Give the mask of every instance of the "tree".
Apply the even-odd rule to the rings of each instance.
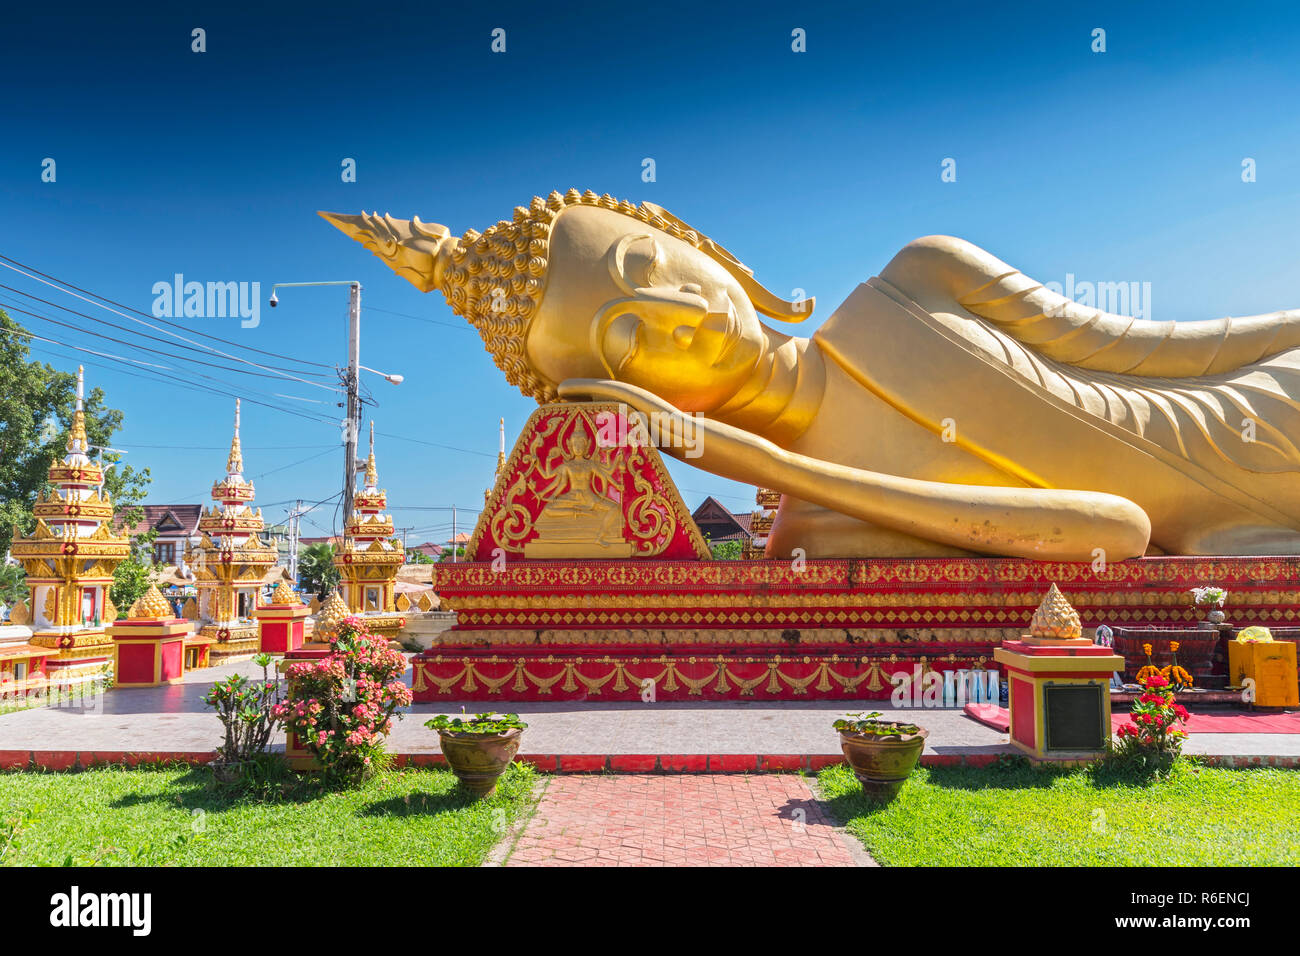
[[[706,540],[713,560],[740,560],[743,555],[743,545],[741,541],[734,539],[715,543],[710,538]]]
[[[25,571],[20,565],[5,565],[0,567],[0,603],[11,606],[28,597],[29,590],[25,582]]]
[[[417,549],[410,549],[406,551],[406,563],[413,565],[427,565],[436,563],[434,558]]]
[[[152,547],[158,531],[151,529],[132,538],[130,555],[116,566],[110,592],[111,599],[121,615],[125,616],[130,608],[149,588],[155,573]]]
[[[63,456],[75,406],[76,375],[30,359],[25,330],[0,309],[0,551],[8,551],[15,524],[20,534],[29,534],[35,525],[32,509],[38,495],[45,490],[49,465]],[[135,506],[144,498],[150,479],[149,468],[137,469],[119,462],[116,455],[104,454],[105,489],[113,498],[118,525],[135,523],[141,514]],[[107,446],[122,426],[123,413],[106,405],[102,388],[94,387],[87,393],[84,406],[87,437],[92,445]]]
[[[334,550],[329,544],[321,542],[306,546],[299,555],[298,565],[300,586],[305,590],[315,591],[319,597],[323,598],[340,582],[340,574],[334,563]]]

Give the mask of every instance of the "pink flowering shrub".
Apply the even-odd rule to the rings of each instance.
[[[1175,696],[1167,679],[1158,673],[1146,675],[1138,680],[1145,692],[1132,704],[1129,723],[1122,725],[1117,732],[1118,741],[1111,748],[1112,759],[1130,770],[1143,774],[1163,774],[1168,772],[1180,755],[1183,742],[1188,734],[1177,725],[1187,721],[1189,715],[1185,708],[1175,702]]]
[[[288,670],[289,693],[286,701],[278,706],[275,714],[319,762],[329,782],[349,786],[362,782],[373,770],[384,751],[384,738],[391,732],[393,716],[412,701],[411,691],[399,679],[407,664],[402,654],[389,648],[387,640],[370,632],[361,618],[347,617],[330,640],[331,655],[320,660],[292,664]]]

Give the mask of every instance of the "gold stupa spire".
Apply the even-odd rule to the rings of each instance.
[[[374,423],[371,419],[370,426],[369,451],[369,456],[367,460],[364,478],[366,489],[378,488],[378,479],[376,462],[374,448]]]
[[[79,366],[77,374],[76,399],[72,427],[65,448],[71,454],[88,455],[89,447],[85,424],[84,401],[84,366]]]
[[[232,475],[242,474],[243,467],[242,452],[240,441],[240,401],[237,397],[234,422],[234,430],[227,465],[227,474]]]
[[[272,597],[272,604],[277,605],[297,605],[299,602],[297,597],[286,581],[281,580],[274,591]]]
[[[174,614],[172,607],[157,589],[156,585],[151,583],[147,591],[133,604],[129,615],[131,619],[166,620],[173,618]]]
[[[499,418],[499,449],[495,474],[498,478],[505,466],[505,439],[504,418]]]
[[[1032,638],[1055,640],[1079,640],[1082,636],[1081,620],[1078,613],[1069,603],[1056,584],[1052,583],[1049,591],[1034,613],[1031,621],[1030,634]]]
[[[335,635],[340,624],[352,613],[336,588],[325,601],[316,617],[313,634],[313,638],[317,640],[326,639]]]

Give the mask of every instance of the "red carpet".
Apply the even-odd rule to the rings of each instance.
[[[1277,734],[1291,734],[1300,733],[1300,713],[1273,714],[1257,713],[1227,713],[1223,714],[1191,714],[1187,723],[1183,727],[1189,733],[1219,734],[1238,733]],[[964,709],[966,715],[1000,732],[1007,733],[1009,726],[1009,714],[1006,708],[980,704],[967,704]],[[1129,721],[1129,714],[1113,713],[1111,726],[1116,729]]]

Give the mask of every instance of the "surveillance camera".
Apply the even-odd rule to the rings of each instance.
[[[275,293],[273,292],[269,300],[269,305],[272,307],[276,307],[278,304],[278,299]]]

